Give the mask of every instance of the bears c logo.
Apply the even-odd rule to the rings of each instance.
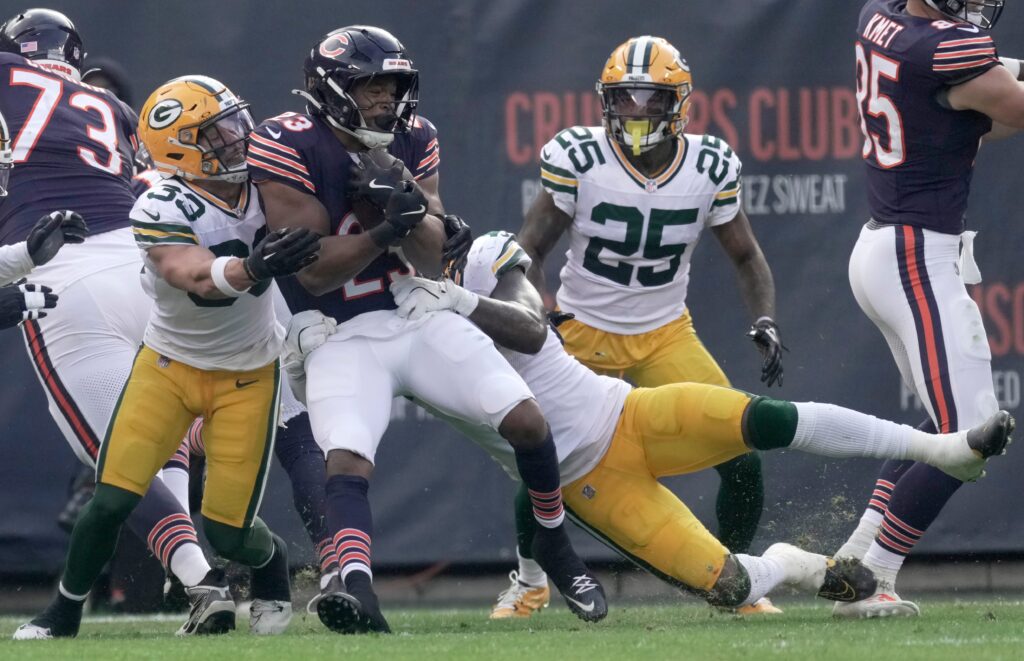
[[[166,99],[157,103],[151,111],[147,120],[150,127],[154,129],[161,129],[173,123],[182,113],[182,105],[177,99]]]
[[[319,51],[322,56],[330,58],[336,57],[345,52],[345,46],[349,45],[349,40],[346,34],[331,35],[320,44]]]

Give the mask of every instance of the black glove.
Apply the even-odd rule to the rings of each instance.
[[[783,382],[782,352],[787,349],[781,342],[778,326],[770,317],[761,317],[752,326],[747,334],[757,346],[763,357],[761,381],[769,387],[776,383],[781,386]]]
[[[359,163],[350,169],[351,175],[346,185],[349,196],[355,199],[365,199],[382,210],[385,209],[392,192],[396,189],[403,178],[404,168],[404,163],[383,150],[374,150],[362,156]]]
[[[384,221],[367,232],[378,247],[384,247],[396,244],[409,235],[425,216],[427,211],[427,201],[423,193],[414,182],[406,180],[399,183],[388,199],[384,215]]]
[[[446,239],[443,245],[442,262],[444,266],[444,274],[448,277],[454,279],[454,274],[463,271],[466,265],[467,257],[473,242],[471,227],[460,217],[453,214],[447,214],[442,217]]]
[[[39,219],[28,235],[26,240],[28,252],[34,265],[39,266],[51,260],[65,243],[74,243],[79,244],[83,242],[88,232],[84,219],[74,211],[73,210],[55,211]]]
[[[256,245],[252,253],[243,260],[243,266],[249,278],[257,282],[279,276],[290,275],[308,266],[317,260],[320,238],[318,234],[306,228],[283,228],[269,233]]]
[[[0,328],[4,329],[13,327],[23,321],[45,317],[44,309],[53,308],[57,304],[58,298],[49,287],[26,283],[0,287]]]
[[[551,325],[557,328],[567,321],[575,319],[575,315],[573,313],[565,312],[558,310],[551,310],[546,314]]]

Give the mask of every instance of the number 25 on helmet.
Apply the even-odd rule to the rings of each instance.
[[[165,177],[177,176],[187,180],[216,180],[238,183],[246,182],[248,176],[246,167],[247,137],[255,126],[248,105],[217,80],[205,76],[191,75],[171,80],[157,88],[146,101],[141,111],[138,131],[140,139],[152,158],[154,167]]]
[[[638,156],[663,141],[680,136],[687,122],[692,90],[692,79],[689,67],[676,48],[663,38],[648,36],[633,37],[617,47],[608,59],[596,87],[601,100],[605,126],[612,138]]]

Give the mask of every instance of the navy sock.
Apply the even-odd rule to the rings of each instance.
[[[906,470],[896,483],[877,538],[879,545],[890,552],[901,555],[907,555],[939,514],[946,503],[963,483],[934,467],[918,462]]]
[[[352,572],[362,572],[372,578],[371,563],[372,515],[368,498],[368,482],[365,478],[349,475],[336,475],[328,478],[326,484],[327,523],[329,531],[333,533],[333,541],[336,551],[337,562],[343,581]]]
[[[303,413],[287,421],[287,426],[279,431],[275,445],[275,455],[291,480],[294,505],[301,518],[307,533],[317,552],[321,573],[329,570],[334,562],[333,547],[326,520],[326,466],[323,454],[313,437],[307,413]]]
[[[523,483],[527,488],[537,522],[543,527],[554,528],[562,524],[564,516],[560,485],[560,479],[556,449],[551,432],[548,430],[545,440],[539,447],[527,450],[516,448],[515,453],[517,468]]]
[[[896,485],[900,479],[916,462],[908,460],[890,460],[885,461],[880,471],[872,494],[869,500],[868,507],[884,515],[887,510]],[[927,418],[915,428],[926,433],[935,434],[937,429],[931,419]]]

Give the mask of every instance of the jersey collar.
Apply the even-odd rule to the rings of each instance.
[[[250,198],[249,192],[250,186],[247,181],[240,195],[238,204],[233,207],[216,196],[206,191],[200,187],[194,186],[183,179],[183,182],[189,190],[193,192],[223,211],[239,219],[243,218],[246,214],[248,209]]]
[[[682,135],[678,139],[679,143],[671,162],[659,173],[652,177],[648,177],[633,166],[619,144],[606,133],[605,136],[616,159],[625,171],[636,184],[647,191],[652,192],[670,182],[681,169],[688,152],[688,142]]]

